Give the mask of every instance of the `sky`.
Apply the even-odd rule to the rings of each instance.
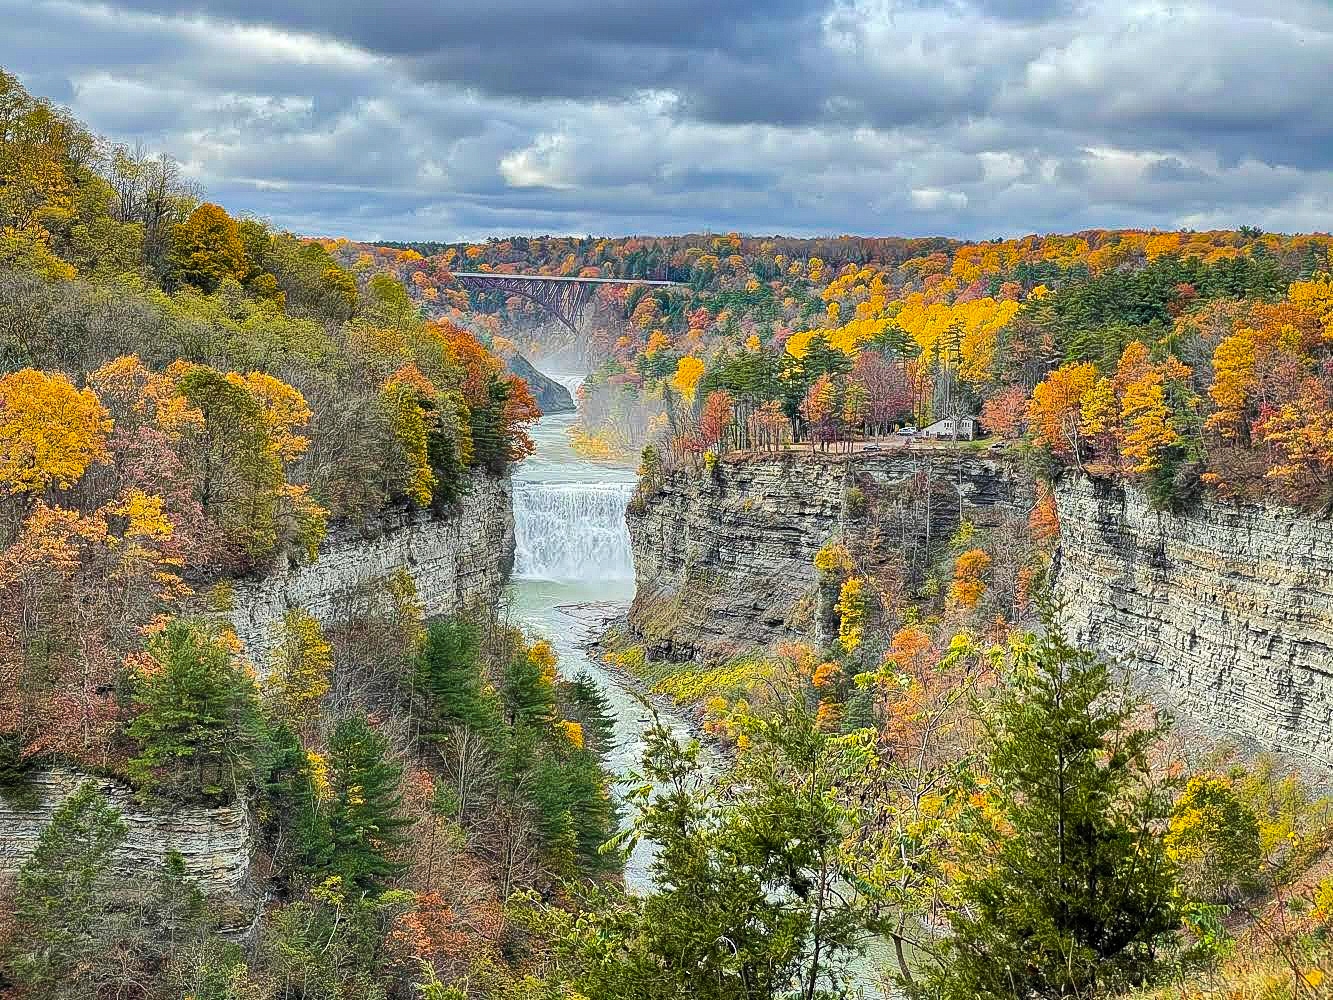
[[[1323,0],[755,0],[360,0],[115,0],[0,0],[0,65],[111,139],[173,154],[213,201],[295,232],[367,240],[474,240],[508,234],[664,234],[714,232],[992,237],[1113,227],[1230,228],[1245,224],[1286,232],[1333,230],[1333,102],[1326,96],[1333,59],[1333,5]]]

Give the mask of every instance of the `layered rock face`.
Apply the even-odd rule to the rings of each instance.
[[[445,519],[434,519],[428,513],[403,511],[387,515],[379,522],[383,533],[371,539],[335,534],[324,545],[316,562],[271,572],[262,577],[237,581],[233,584],[231,621],[251,658],[263,669],[280,640],[282,620],[290,608],[300,607],[327,623],[343,594],[402,569],[413,577],[424,612],[429,616],[495,601],[499,597],[515,557],[511,483],[477,474],[458,508]],[[187,873],[207,894],[239,904],[237,931],[249,925],[259,896],[245,892],[251,878],[254,831],[244,803],[225,808],[177,807],[166,811],[144,808],[125,787],[107,780],[54,769],[35,773],[23,790],[0,799],[0,873],[15,873],[34,848],[39,835],[65,798],[85,780],[93,780],[125,819],[130,834],[113,861],[114,876],[146,884],[172,850],[181,853]]]
[[[864,530],[861,507],[864,503],[889,504],[913,494],[908,506],[925,539],[946,537],[962,516],[984,523],[1024,492],[1016,474],[999,458],[916,449],[843,455],[792,452],[730,456],[719,461],[714,471],[677,470],[631,503],[627,516],[635,558],[636,596],[626,622],[632,637],[644,643],[653,658],[717,660],[753,645],[785,637],[810,638],[814,632],[815,554],[830,537]]]
[[[85,781],[92,781],[120,813],[129,831],[126,839],[110,860],[111,878],[150,887],[151,878],[173,850],[181,855],[187,875],[209,896],[230,898],[241,895],[248,886],[253,848],[253,829],[251,819],[243,804],[215,808],[178,807],[166,812],[149,809],[136,801],[128,789],[108,779],[91,778],[61,769],[32,773],[22,789],[8,795],[0,795],[0,873],[13,875],[35,848],[41,833],[61,804]]]
[[[1137,492],[1070,476],[1056,490],[1062,531],[1056,579],[1071,633],[1108,654],[1132,658],[1131,672],[1176,708],[1177,715],[1263,748],[1298,756],[1326,770],[1333,761],[1333,523],[1285,508],[1262,506],[1235,507],[1207,500],[1183,517],[1157,512]]]
[[[513,564],[514,532],[511,483],[508,479],[498,480],[476,472],[458,507],[445,519],[434,518],[429,512],[403,510],[383,516],[378,537],[333,535],[322,545],[318,560],[234,583],[230,622],[252,659],[263,669],[281,640],[283,618],[289,610],[300,607],[324,624],[331,620],[339,598],[360,586],[403,569],[413,578],[424,612],[429,616],[494,602],[500,594]]]
[[[509,372],[522,378],[528,383],[529,390],[543,415],[573,411],[577,408],[570,392],[565,386],[536,369],[523,355],[515,353],[506,360],[506,367]]]

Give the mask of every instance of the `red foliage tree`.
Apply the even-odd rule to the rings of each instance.
[[[734,403],[730,394],[723,390],[715,390],[707,396],[702,407],[698,423],[698,432],[704,448],[716,447],[732,423]]]
[[[1020,386],[1011,386],[982,403],[981,422],[984,429],[990,433],[1006,439],[1018,438],[1022,434],[1027,410],[1027,395]]]

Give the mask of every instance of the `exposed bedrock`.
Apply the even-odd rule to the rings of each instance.
[[[523,355],[514,352],[506,361],[507,370],[525,380],[534,399],[543,415],[574,411],[577,408],[572,395],[566,386],[536,369]]]
[[[1189,725],[1202,723],[1242,743],[1297,756],[1325,770],[1333,761],[1333,522],[1282,507],[1201,502],[1184,516],[1155,512],[1136,491],[1069,475],[1055,492],[1062,526],[1056,583],[1071,634],[1108,654],[1126,658],[1132,673]]]
[[[250,885],[254,840],[252,821],[244,802],[221,807],[179,806],[158,809],[139,802],[125,786],[106,778],[92,778],[59,768],[29,773],[20,788],[0,794],[0,874],[14,875],[35,848],[41,833],[59,807],[83,782],[91,781],[122,816],[128,835],[109,861],[108,879],[117,883],[152,890],[154,877],[172,851],[180,854],[185,872],[208,897],[238,903],[245,897],[254,898]],[[251,904],[234,923],[244,928],[254,910]]]
[[[231,623],[248,653],[263,672],[273,651],[281,642],[283,617],[298,606],[325,624],[334,616],[339,598],[359,587],[402,570],[411,575],[424,611],[428,616],[492,604],[498,599],[514,562],[514,528],[511,481],[475,473],[465,496],[445,518],[433,516],[429,511],[403,510],[387,513],[378,521],[376,537],[334,532],[322,547],[317,560],[233,582]]]
[[[1070,475],[1056,486],[1062,534],[1054,574],[1067,630],[1078,640],[1124,662],[1132,677],[1157,702],[1173,709],[1185,730],[1302,760],[1325,775],[1333,765],[1333,521],[1284,507],[1202,501],[1185,514],[1159,513],[1135,490]],[[918,450],[848,456],[793,454],[731,456],[709,471],[676,471],[632,501],[628,516],[638,591],[626,621],[628,632],[653,658],[717,660],[778,638],[817,638],[819,619],[814,555],[828,538],[866,535],[855,508],[868,495],[877,510],[899,508],[900,520],[878,535],[886,548],[948,537],[961,515],[984,526],[1031,507],[1032,483],[999,456],[974,452],[954,454]]]
[[[654,658],[715,660],[776,639],[814,637],[815,554],[832,536],[865,531],[860,512],[869,497],[875,509],[890,509],[898,503],[921,541],[945,537],[956,528],[960,515],[985,525],[1011,504],[1030,497],[1030,488],[1006,461],[980,453],[946,454],[924,450],[846,454],[775,453],[727,456],[711,471],[678,470],[634,499],[627,514],[635,558],[636,596],[626,621],[630,631]]]

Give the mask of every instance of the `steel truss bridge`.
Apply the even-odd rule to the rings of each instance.
[[[668,287],[683,287],[683,283],[659,280],[608,278],[592,278],[509,274],[490,272],[464,272],[456,271],[451,274],[465,288],[473,292],[500,292],[524,297],[539,305],[574,332],[579,333],[577,325],[584,309],[592,299],[600,285],[618,285]]]

